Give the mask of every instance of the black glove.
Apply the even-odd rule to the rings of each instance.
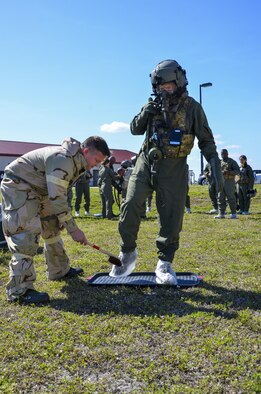
[[[216,192],[218,193],[223,190],[223,185],[224,181],[223,180],[223,176],[221,171],[221,167],[219,158],[212,158],[211,160],[210,158],[209,165],[210,163],[213,179],[215,183],[216,188]]]
[[[143,106],[142,111],[143,112],[148,115],[151,114],[155,115],[155,114],[159,113],[159,110],[157,106],[157,103],[155,102],[151,99],[148,103]]]

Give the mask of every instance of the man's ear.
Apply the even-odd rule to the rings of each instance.
[[[82,149],[83,155],[86,156],[88,154],[89,150],[90,149],[86,147]]]

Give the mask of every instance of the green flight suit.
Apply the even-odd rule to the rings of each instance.
[[[47,267],[47,278],[53,280],[63,277],[70,269],[69,259],[65,251],[60,234],[60,229],[65,227],[69,234],[78,229],[77,225],[71,214],[67,199],[67,191],[71,186],[84,171],[86,163],[79,142],[70,138],[63,141],[62,146],[51,146],[32,151],[11,162],[5,169],[4,177],[1,184],[3,215],[3,229],[9,249],[13,255],[10,262],[10,280],[7,285],[7,299],[24,294],[27,290],[34,288],[33,283],[36,278],[33,262],[33,258],[38,250],[40,234],[44,240],[44,251]]]
[[[193,146],[195,137],[197,137],[199,147],[207,160],[216,159],[219,166],[219,161],[213,136],[202,108],[194,99],[184,94],[168,112],[171,128],[182,130],[181,145],[172,147],[169,143],[170,130],[158,129],[161,134],[164,146],[162,159],[155,163],[152,169],[152,162],[149,158],[148,152],[153,145],[150,140],[154,129],[153,124],[164,124],[163,114],[148,114],[143,107],[140,113],[131,121],[131,131],[133,135],[141,135],[147,132],[146,138],[129,181],[126,200],[122,205],[119,226],[119,230],[121,237],[121,248],[123,252],[129,252],[135,249],[144,202],[155,189],[156,195],[156,204],[159,215],[159,232],[156,242],[159,258],[165,261],[172,262],[175,252],[179,246],[179,234],[182,228],[182,224],[187,190],[187,157]]]
[[[250,201],[251,201],[250,197],[247,197],[247,192],[248,190],[252,190],[254,186],[254,174],[252,168],[248,164],[244,164],[246,165],[240,168],[240,177],[237,184],[237,192],[239,200],[239,208],[241,212],[249,212],[250,205]]]
[[[240,169],[236,161],[229,157],[225,160],[221,158],[221,169],[223,176],[224,180],[223,189],[218,195],[218,203],[219,213],[223,215],[226,211],[227,201],[228,203],[232,214],[236,214],[236,206],[237,208],[236,199],[236,191],[235,176],[240,174]]]
[[[102,205],[102,214],[103,218],[106,218],[111,219],[114,217],[113,210],[113,205],[114,201],[113,197],[112,184],[116,181],[116,177],[112,169],[103,165],[101,165],[99,171],[98,186],[99,186]]]
[[[211,171],[211,167],[209,163],[208,162],[204,170],[204,173],[208,181],[208,190],[210,199],[212,203],[212,205],[215,210],[218,210],[217,194],[215,182],[212,175]]]

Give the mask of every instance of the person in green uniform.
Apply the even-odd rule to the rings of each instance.
[[[48,280],[54,280],[76,276],[84,271],[80,268],[70,267],[70,262],[65,250],[60,233],[64,228],[74,241],[83,244],[87,244],[86,236],[79,228],[71,213],[67,200],[67,191],[72,185],[83,173],[97,165],[111,154],[105,141],[101,137],[91,136],[82,143],[72,138],[65,139],[60,146],[49,146],[29,152],[10,163],[5,169],[4,177],[1,183],[1,188],[3,212],[3,229],[8,246],[12,256],[9,266],[10,270],[10,279],[6,287],[8,301],[17,301],[28,304],[33,303],[49,302],[49,297],[47,293],[39,292],[34,289],[34,282],[36,278],[33,259],[38,250],[40,234],[44,240],[44,251]]]
[[[113,213],[113,205],[114,201],[112,188],[114,184],[116,187],[116,176],[110,166],[110,161],[111,160],[107,159],[101,164],[99,171],[98,185],[99,187],[101,199],[102,207],[102,217],[111,220],[116,216]]]
[[[218,212],[218,207],[217,194],[215,186],[215,181],[212,176],[211,167],[209,163],[207,163],[204,170],[204,175],[205,175],[208,182],[208,187],[209,195],[213,208],[208,212],[211,214],[217,214]]]
[[[85,204],[84,202],[85,215],[89,215],[90,214],[89,209],[90,211],[90,180],[92,177],[91,171],[87,170],[86,170],[83,175],[79,178],[75,184],[75,191],[76,195],[75,206],[75,216],[78,217],[80,216],[80,209],[82,198],[82,196],[84,196]]]
[[[239,159],[240,161],[240,174],[239,179],[237,183],[237,192],[239,200],[239,214],[248,215],[249,215],[250,202],[251,200],[248,194],[248,191],[252,190],[254,186],[254,174],[252,169],[250,165],[247,164],[247,158],[245,155],[241,155]]]
[[[187,157],[193,146],[195,137],[198,137],[198,144],[207,161],[211,163],[218,190],[222,187],[222,175],[214,138],[201,105],[192,98],[188,96],[186,72],[175,60],[166,60],[159,63],[150,75],[153,90],[154,100],[150,98],[148,103],[144,105],[139,114],[134,117],[130,126],[133,135],[140,135],[147,133],[129,182],[126,200],[122,205],[119,226],[119,230],[121,237],[121,250],[119,257],[123,266],[111,269],[110,276],[116,277],[129,275],[134,269],[137,258],[136,242],[144,203],[151,192],[156,191],[156,204],[159,216],[159,232],[156,242],[158,253],[158,261],[155,272],[157,282],[163,284],[177,284],[177,278],[172,266],[175,253],[179,246],[179,236],[182,226],[187,189]]]
[[[218,209],[219,211],[218,215],[213,218],[218,219],[225,219],[226,204],[227,205],[226,201],[227,199],[231,212],[230,219],[237,219],[236,210],[237,205],[236,202],[236,194],[235,176],[240,174],[240,170],[238,165],[236,161],[229,157],[227,149],[222,149],[221,154],[221,168],[223,176],[224,182],[223,190],[218,194]]]

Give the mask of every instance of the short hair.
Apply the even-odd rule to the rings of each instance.
[[[108,146],[106,142],[102,137],[96,136],[91,136],[86,139],[86,140],[82,142],[81,147],[82,149],[87,148],[94,149],[100,152],[105,156],[109,157],[111,154]]]
[[[228,150],[226,149],[222,149],[221,151],[221,155],[223,153],[228,153]]]
[[[242,155],[238,158],[241,159],[241,158],[246,161],[247,161],[247,157],[244,155]]]

